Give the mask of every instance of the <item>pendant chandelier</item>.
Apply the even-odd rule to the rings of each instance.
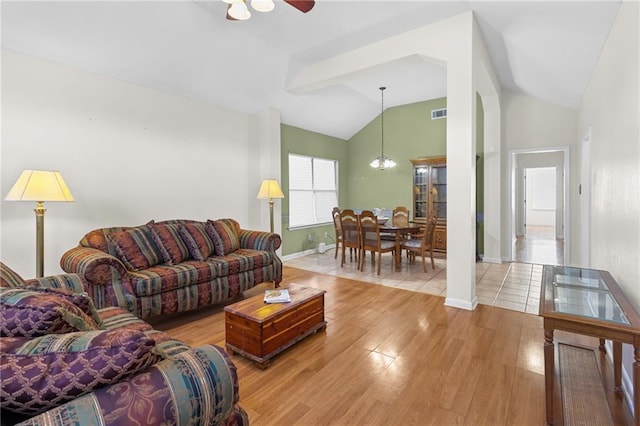
[[[384,155],[384,91],[387,87],[380,87],[381,95],[381,151],[381,155],[374,159],[370,164],[371,168],[376,168],[380,170],[386,170],[384,169],[395,167],[396,163],[391,159]]]
[[[250,18],[251,14],[246,4],[245,0],[222,0],[228,4],[227,11],[227,19],[234,20],[246,20]],[[273,10],[275,6],[272,0],[252,0],[251,5],[254,10],[261,12],[269,12]]]
[[[227,5],[227,19],[233,21],[242,21],[247,20],[252,16],[247,5],[249,1],[253,10],[260,12],[269,12],[273,10],[275,6],[273,0],[223,0]],[[315,5],[315,0],[285,0],[283,1],[304,13],[309,12]]]

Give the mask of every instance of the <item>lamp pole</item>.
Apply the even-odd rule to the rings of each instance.
[[[44,276],[44,215],[46,210],[42,201],[37,201],[37,206],[34,210],[36,217],[36,277],[40,278]]]
[[[270,232],[273,233],[274,233],[274,200],[271,198],[269,198],[270,216]]]

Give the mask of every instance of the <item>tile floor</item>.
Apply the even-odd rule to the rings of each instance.
[[[316,253],[283,261],[286,266],[378,284],[446,297],[446,259],[435,259],[437,269],[433,270],[428,262],[428,272],[424,273],[419,257],[414,264],[409,264],[405,257],[403,261],[401,271],[397,272],[392,268],[392,259],[390,253],[382,256],[381,275],[377,275],[377,268],[372,266],[370,254],[366,256],[364,271],[358,271],[356,261],[350,262],[348,253],[344,267],[340,266],[340,254],[334,260],[334,249],[330,248],[324,254]],[[480,262],[476,264],[476,293],[479,303],[534,314],[538,314],[542,268],[541,264],[513,263],[493,264]]]

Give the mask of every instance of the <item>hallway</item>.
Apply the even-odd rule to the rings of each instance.
[[[558,265],[564,265],[564,241],[555,237],[554,227],[532,226],[528,226],[526,235],[517,237],[516,242],[516,262],[527,263]]]

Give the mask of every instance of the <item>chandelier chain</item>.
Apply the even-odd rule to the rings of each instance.
[[[381,153],[383,159],[384,157],[384,91],[387,87],[380,87],[381,93]]]

